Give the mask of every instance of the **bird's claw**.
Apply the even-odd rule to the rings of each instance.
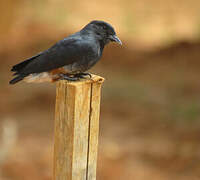
[[[80,79],[81,78],[85,78],[85,76],[90,76],[88,77],[92,78],[92,75],[89,73],[79,73],[77,74],[73,75],[75,76],[71,76],[67,74],[60,74],[60,78],[61,80],[76,81]]]
[[[92,75],[89,73],[79,73],[74,76],[80,78],[85,78],[85,76],[90,76],[88,77],[92,78]]]
[[[75,81],[79,80],[79,77],[74,77],[76,76],[70,77],[70,76],[65,74],[61,74],[60,76],[61,78],[60,79],[62,80]]]

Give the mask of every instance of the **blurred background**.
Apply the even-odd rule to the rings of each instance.
[[[49,47],[62,38],[79,30],[90,21],[95,19],[107,21],[114,26],[118,35],[123,42],[123,47],[116,44],[110,44],[105,48],[102,60],[90,72],[106,77],[103,88],[101,105],[99,153],[97,179],[102,180],[200,180],[200,80],[200,0],[167,0],[117,0],[85,1],[75,0],[71,1],[57,0],[1,0],[0,5],[0,98],[0,180],[52,180],[54,110],[55,104],[55,84],[30,84],[20,83],[13,86],[8,85],[11,75],[10,70],[11,66]]]

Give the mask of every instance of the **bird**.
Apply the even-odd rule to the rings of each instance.
[[[31,82],[54,82],[60,80],[76,81],[88,75],[91,79],[91,74],[86,72],[92,67],[101,59],[104,48],[109,42],[116,42],[122,45],[122,43],[111,24],[101,20],[93,20],[83,27],[80,31],[73,34],[59,41],[48,49],[41,52],[15,65],[10,70],[15,73],[12,75],[15,76],[8,84],[14,84],[20,81]]]

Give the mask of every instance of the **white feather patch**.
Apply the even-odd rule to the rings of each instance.
[[[46,72],[42,72],[44,73],[37,73],[31,74],[23,79],[25,80],[24,81],[29,83],[33,83],[48,82],[52,82],[53,77],[50,73]]]

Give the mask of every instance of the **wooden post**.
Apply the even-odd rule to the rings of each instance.
[[[104,78],[94,75],[92,75],[92,79],[86,79],[79,81],[74,82],[70,82],[62,80],[57,83],[56,100],[55,120],[55,124],[54,165],[54,180],[96,180],[97,151],[98,147],[99,118],[101,86],[104,80]]]

